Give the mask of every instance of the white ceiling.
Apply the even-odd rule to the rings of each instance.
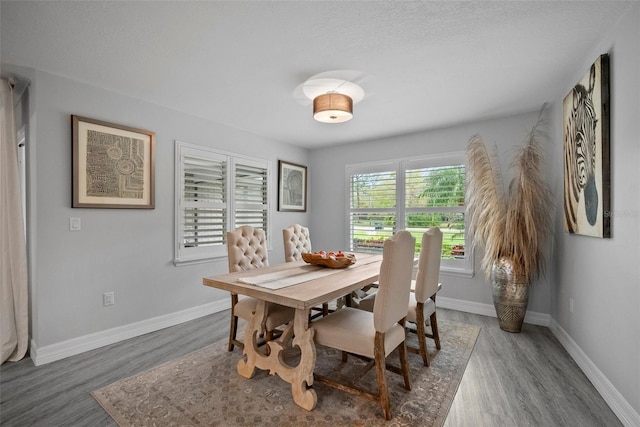
[[[0,3],[1,25],[1,55],[2,63],[38,69],[98,86],[272,139],[311,148],[438,128],[469,121],[537,110],[545,101],[556,100],[570,88],[565,84],[585,63],[585,57],[628,8],[630,2],[584,1],[472,1],[408,2],[338,1],[116,2],[97,1],[77,2],[4,2]],[[303,106],[293,98],[294,89],[311,76],[328,70],[363,71],[365,98],[354,107],[354,120],[340,124],[324,124],[313,121],[311,106]]]

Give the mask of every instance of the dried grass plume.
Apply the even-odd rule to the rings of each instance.
[[[528,282],[544,269],[544,258],[542,248],[551,231],[551,195],[545,183],[542,169],[543,153],[541,142],[546,136],[543,127],[543,114],[546,104],[541,110],[538,120],[527,137],[527,141],[519,148],[512,165],[515,172],[508,189],[508,196],[504,192],[502,176],[497,156],[489,151],[481,137],[476,135],[470,139],[466,152],[467,169],[466,176],[466,188],[467,220],[474,247],[481,247],[485,250],[481,263],[481,269],[489,279],[494,261],[503,256],[510,257],[516,269],[515,274],[524,276]]]

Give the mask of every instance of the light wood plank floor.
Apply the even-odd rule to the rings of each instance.
[[[501,331],[493,318],[438,308],[438,318],[482,326],[482,330],[446,422],[446,427],[543,426],[621,426],[619,421],[592,385],[555,338],[548,328],[525,325],[521,334],[512,334]],[[5,426],[114,426],[115,424],[91,396],[90,392],[112,382],[176,358],[227,337],[229,312],[226,311],[35,368],[29,358],[16,363],[5,363],[0,368],[0,425]]]

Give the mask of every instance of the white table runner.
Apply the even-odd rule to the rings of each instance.
[[[298,284],[337,273],[341,270],[309,265],[293,269],[277,272],[264,274],[248,277],[243,277],[236,279],[241,283],[254,285],[271,289],[278,289]]]

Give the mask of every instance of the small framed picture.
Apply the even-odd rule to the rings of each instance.
[[[307,167],[279,160],[278,187],[278,210],[286,212],[306,212],[307,208]]]
[[[155,132],[148,131],[78,116],[72,115],[72,143],[73,163],[72,176],[72,208],[127,208],[154,209]]]

